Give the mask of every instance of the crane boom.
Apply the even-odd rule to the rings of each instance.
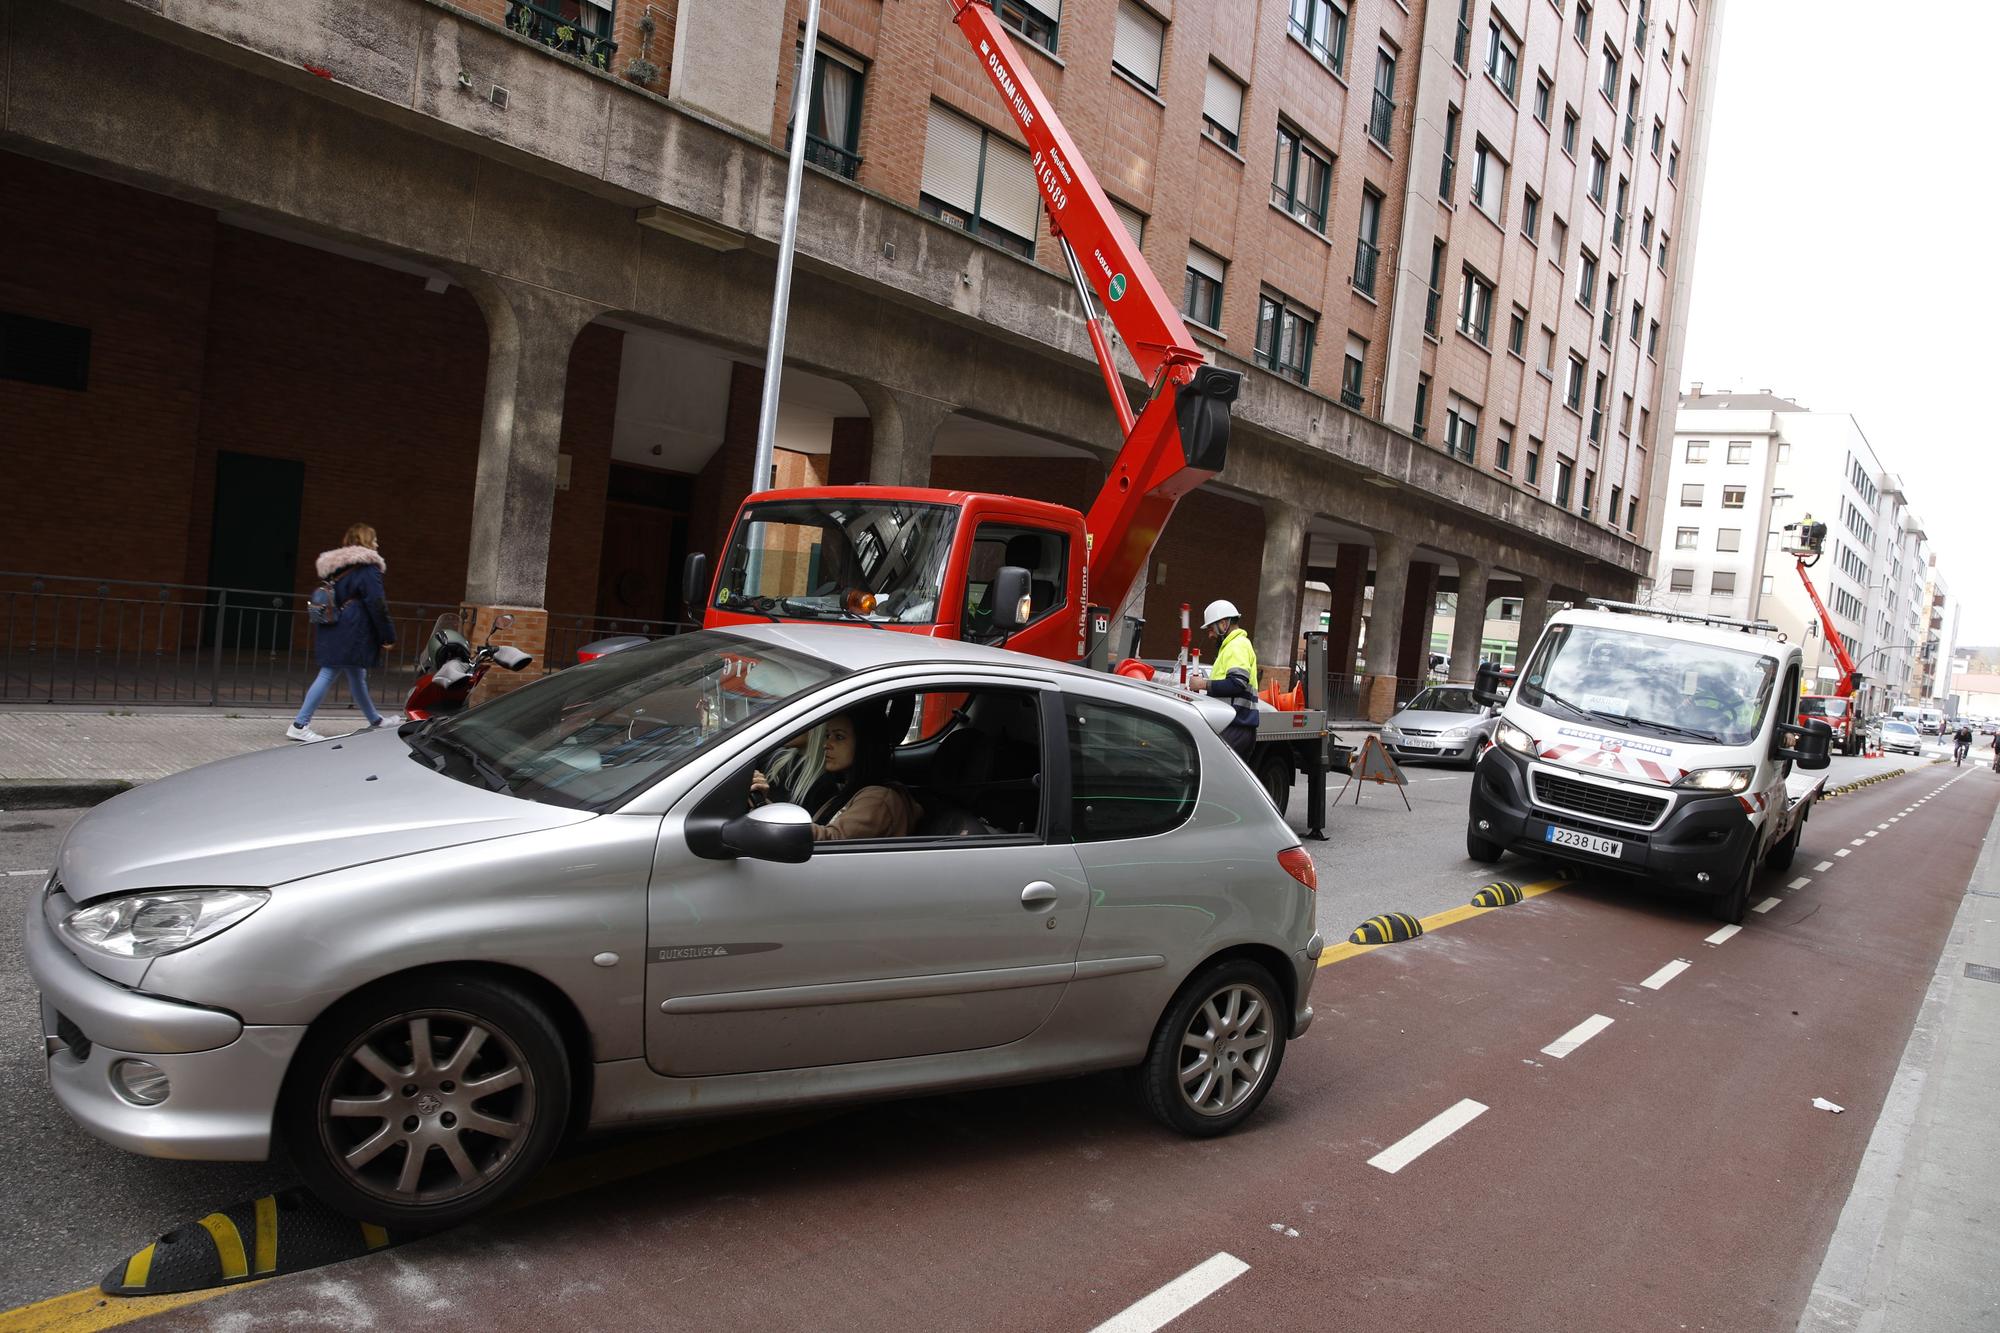
[[[1157,537],[1181,497],[1221,470],[1226,460],[1230,409],[1241,380],[1236,373],[1207,365],[1204,355],[1031,73],[1019,62],[1016,50],[986,0],[955,0],[954,20],[1028,143],[1032,172],[1081,299],[1092,348],[1125,439],[1099,494],[1085,516],[1090,545],[1088,600],[1119,607],[1137,583]],[[1097,315],[1100,308],[1112,321],[1153,393],[1142,411],[1134,413]]]
[[[1861,674],[1857,665],[1845,647],[1831,613],[1821,598],[1807,572],[1811,562],[1801,553],[1794,551],[1798,575],[1820,616],[1825,639],[1833,647],[1842,675],[1834,697],[1848,698],[1857,693],[1861,680]],[[1812,553],[1817,559],[1817,550]]]

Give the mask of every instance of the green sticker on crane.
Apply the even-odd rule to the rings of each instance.
[[[1127,288],[1127,277],[1122,273],[1113,274],[1108,286],[1108,295],[1110,300],[1115,302],[1121,299]]]

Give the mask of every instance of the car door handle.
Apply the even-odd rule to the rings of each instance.
[[[1024,909],[1032,910],[1052,906],[1057,900],[1059,894],[1053,885],[1044,881],[1035,881],[1025,887],[1020,897]]]

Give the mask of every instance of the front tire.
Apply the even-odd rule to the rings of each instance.
[[[1466,835],[1466,851],[1468,858],[1477,863],[1489,865],[1499,862],[1504,853],[1504,847],[1498,843],[1480,836],[1468,828]]]
[[[1267,1094],[1281,1066],[1290,1024],[1289,1004],[1266,968],[1246,958],[1210,964],[1185,984],[1160,1021],[1141,1069],[1142,1094],[1148,1109],[1159,1121],[1190,1137],[1207,1137],[1229,1132],[1254,1112]]]
[[[365,990],[343,1001],[316,1022],[295,1059],[279,1109],[281,1127],[300,1175],[317,1195],[341,1213],[397,1231],[428,1232],[451,1226],[511,1195],[544,1165],[562,1137],[571,1100],[570,1068],[559,1031],[540,1006],[511,986],[477,978],[437,976]]]

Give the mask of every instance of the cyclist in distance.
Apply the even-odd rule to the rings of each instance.
[[[1954,760],[1955,766],[1960,765],[1968,753],[1973,739],[1973,733],[1969,724],[1961,722],[1955,734]]]

